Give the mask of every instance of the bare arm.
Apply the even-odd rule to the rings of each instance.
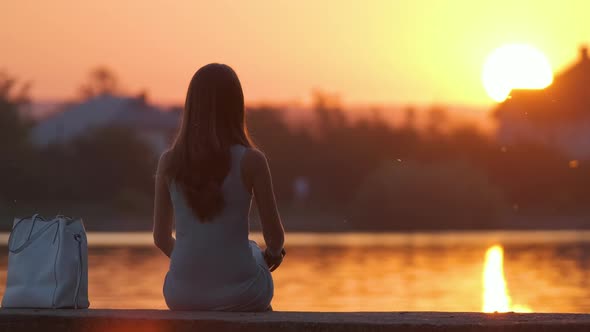
[[[256,202],[258,208],[262,226],[264,239],[267,247],[274,255],[278,256],[283,248],[284,242],[284,230],[276,204],[271,175],[267,160],[263,153],[257,150],[248,150],[245,155],[244,162],[246,173],[246,183],[252,188]]]
[[[167,157],[166,151],[161,157],[158,165],[158,169],[156,173],[155,186],[154,216],[153,235],[155,245],[165,254],[170,257],[176,241],[172,235],[173,221],[173,215],[172,204],[168,187],[168,181],[163,172]]]

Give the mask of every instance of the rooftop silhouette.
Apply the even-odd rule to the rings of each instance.
[[[504,144],[526,141],[531,141],[551,145],[560,149],[573,158],[585,159],[590,158],[590,59],[587,46],[581,45],[578,60],[569,67],[555,76],[553,84],[544,89],[536,90],[514,89],[507,100],[500,104],[494,111],[494,115],[498,122],[498,140]]]

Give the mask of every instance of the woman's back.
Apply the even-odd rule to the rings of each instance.
[[[273,292],[272,277],[262,258],[258,247],[258,253],[252,248],[253,244],[248,240],[249,226],[248,218],[252,196],[242,181],[241,161],[248,148],[240,145],[230,147],[231,167],[221,187],[224,201],[224,208],[220,213],[207,222],[203,222],[193,213],[180,186],[174,182],[169,183],[170,194],[176,226],[176,241],[171,257],[170,268],[164,287],[164,294],[169,307],[174,309],[197,310],[262,310],[269,305]]]
[[[176,138],[168,151],[161,156],[156,173],[155,184],[153,237],[155,245],[172,260],[164,284],[164,295],[169,308],[179,310],[261,311],[268,309],[273,295],[273,284],[271,274],[282,262],[284,255],[284,229],[277,209],[269,166],[265,154],[255,149],[247,131],[243,91],[236,73],[227,65],[212,63],[199,69],[189,83],[182,119]],[[254,242],[248,240],[248,218],[252,196],[256,200],[266,247],[264,254]],[[176,226],[176,239],[173,234],[174,222]]]

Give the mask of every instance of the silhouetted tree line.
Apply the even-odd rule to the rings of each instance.
[[[309,180],[310,195],[305,209],[324,218],[311,218],[305,229],[356,230],[382,230],[517,228],[535,228],[539,217],[557,221],[541,227],[571,227],[564,223],[562,217],[585,217],[590,201],[590,167],[583,161],[571,161],[557,149],[531,142],[524,142],[507,146],[498,145],[494,138],[480,132],[477,128],[465,125],[456,129],[441,130],[444,111],[433,108],[429,123],[421,129],[416,128],[411,117],[400,126],[393,126],[378,115],[354,121],[347,119],[343,110],[337,107],[327,107],[319,101],[315,107],[315,120],[306,126],[294,127],[285,121],[278,109],[262,108],[249,111],[253,137],[269,158],[275,176],[277,194],[281,202],[293,201],[293,181],[302,176]]]
[[[377,114],[352,121],[341,108],[317,98],[314,108],[314,119],[298,126],[286,120],[282,111],[271,107],[259,107],[247,111],[252,137],[267,155],[273,172],[276,193],[289,230],[397,230],[535,227],[535,216],[585,216],[590,202],[590,173],[585,161],[570,161],[559,151],[533,143],[500,146],[490,137],[469,126],[444,131],[440,130],[441,110],[436,110],[431,123],[420,129],[415,127],[411,111],[406,122],[394,127]],[[0,148],[2,159],[0,166],[0,213],[8,224],[13,216],[42,212],[50,215],[60,213],[85,216],[89,229],[149,229],[153,195],[153,178],[157,159],[150,147],[133,132],[125,128],[98,128],[68,142],[41,147],[34,147],[30,141],[31,122],[19,111],[29,103],[24,86],[19,93],[15,80],[2,79],[0,83]],[[304,179],[308,185],[308,196],[297,197],[294,185],[297,179]],[[512,217],[531,216],[532,223],[512,224]]]
[[[40,147],[31,144],[31,130],[34,124],[26,115],[29,102],[24,84],[20,89],[16,80],[4,74],[0,78],[0,151],[2,158],[0,165],[0,216],[6,221],[2,224],[4,229],[9,228],[13,217],[40,212],[47,215],[63,214],[85,216],[90,216],[91,224],[99,228],[104,225],[121,229],[138,227],[151,212],[153,189],[153,174],[157,159],[150,147],[133,132],[125,128],[97,128],[67,142]]]

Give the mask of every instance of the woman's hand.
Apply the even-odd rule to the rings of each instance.
[[[281,264],[286,254],[284,247],[281,251],[279,255],[273,254],[271,250],[268,249],[270,248],[266,248],[264,252],[264,258],[267,265],[268,266],[270,271],[272,272],[278,268]]]

